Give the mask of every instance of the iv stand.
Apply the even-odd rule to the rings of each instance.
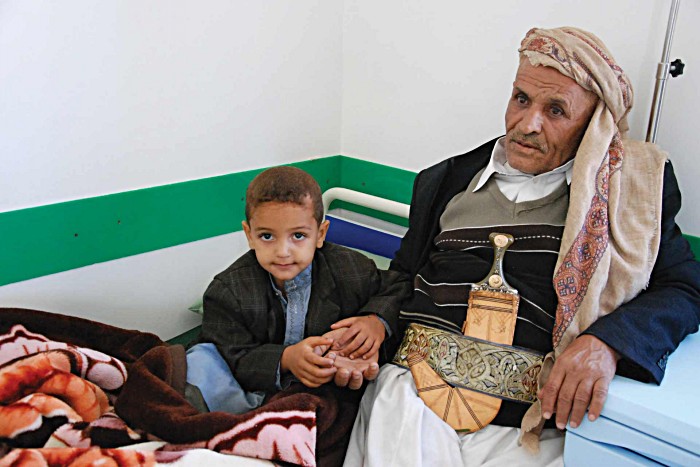
[[[646,142],[656,142],[657,130],[660,117],[665,88],[667,76],[670,74],[675,77],[683,73],[684,64],[678,58],[669,64],[669,58],[670,52],[680,0],[672,0],[661,62],[657,66],[656,82],[646,138]]]

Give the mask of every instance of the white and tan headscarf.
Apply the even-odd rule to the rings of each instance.
[[[541,376],[541,385],[545,382],[554,361],[574,339],[600,317],[610,313],[640,293],[647,286],[659,247],[664,163],[668,157],[653,144],[623,139],[628,129],[627,116],[632,106],[633,92],[628,78],[599,39],[591,33],[571,27],[552,29],[531,29],[522,41],[519,53],[535,66],[548,66],[575,80],[581,87],[596,94],[599,100],[575,157],[567,218],[553,280],[558,302],[553,333],[553,353],[548,355]],[[521,440],[528,449],[536,451],[542,423],[540,403],[536,402],[523,418]]]

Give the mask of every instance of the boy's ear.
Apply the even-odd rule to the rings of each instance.
[[[242,227],[245,233],[248,243],[250,249],[255,249],[252,240],[251,230],[249,225],[246,221],[242,221]]]
[[[317,240],[317,248],[321,248],[323,245],[329,226],[329,220],[325,220],[320,224],[319,228]]]

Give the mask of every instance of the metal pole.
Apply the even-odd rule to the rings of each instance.
[[[670,69],[669,59],[671,47],[680,0],[672,0],[663,50],[661,62],[657,65],[656,81],[649,122],[646,138],[646,141],[654,143],[656,140],[658,123],[660,118],[666,82]]]

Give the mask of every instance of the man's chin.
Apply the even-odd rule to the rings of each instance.
[[[523,173],[529,174],[532,173],[533,168],[531,163],[533,158],[525,155],[514,152],[506,153],[506,159],[510,167]]]

